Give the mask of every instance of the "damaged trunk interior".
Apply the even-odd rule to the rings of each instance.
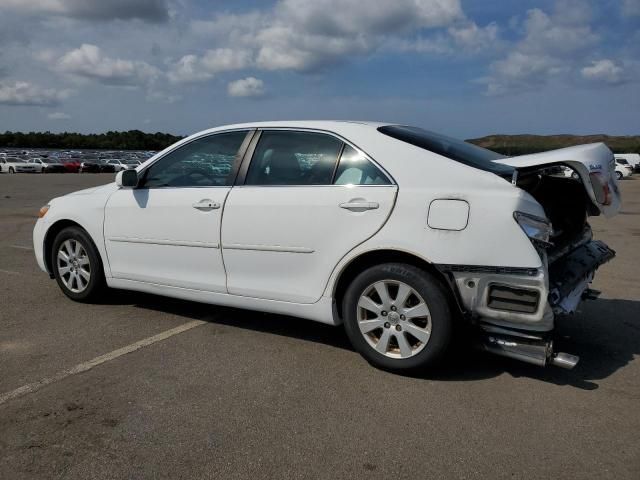
[[[574,311],[582,296],[586,292],[594,271],[601,265],[615,256],[615,252],[601,242],[593,240],[590,226],[586,219],[590,215],[600,214],[592,203],[581,180],[552,174],[548,170],[522,173],[516,185],[531,194],[542,206],[553,227],[553,233],[550,240],[551,244],[546,250],[549,268],[549,302],[556,313],[570,313]]]

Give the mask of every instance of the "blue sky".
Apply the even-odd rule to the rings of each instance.
[[[235,122],[272,119],[361,119],[407,123],[465,138],[495,133],[578,133],[640,134],[640,0],[396,0],[392,1],[328,0],[229,1],[149,0],[0,0],[0,130],[36,130],[98,132],[131,129],[186,134],[213,126]]]

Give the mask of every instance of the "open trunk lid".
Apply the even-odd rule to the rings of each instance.
[[[613,154],[609,148],[602,142],[575,146],[539,153],[494,160],[494,163],[512,166],[519,172],[529,172],[542,168],[546,168],[558,165],[565,165],[576,171],[589,197],[596,208],[607,217],[611,217],[617,214],[621,205],[621,198],[615,175],[615,162]]]

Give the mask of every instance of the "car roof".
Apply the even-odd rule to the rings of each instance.
[[[389,125],[389,123],[383,122],[366,121],[344,120],[283,120],[277,121],[266,121],[243,123],[224,125],[204,130],[207,132],[236,129],[255,128],[298,128],[313,129],[333,131],[339,131],[347,127],[356,125],[369,127],[375,129],[382,126]]]

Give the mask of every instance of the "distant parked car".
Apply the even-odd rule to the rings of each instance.
[[[107,163],[113,166],[116,172],[124,170],[131,170],[137,167],[142,164],[138,160],[130,159],[110,159]]]
[[[33,158],[28,161],[28,163],[33,164],[40,167],[39,173],[64,173],[65,169],[64,165],[58,160],[54,158]]]
[[[628,164],[632,166],[632,167],[636,173],[640,173],[640,154],[634,153],[626,153],[624,154],[615,154],[616,160],[625,160]]]
[[[100,160],[100,173],[115,173],[116,171],[115,166],[111,164],[106,160]]]
[[[114,165],[108,163],[107,161],[99,159],[93,160],[87,160],[81,163],[80,173],[112,173],[116,172]]]
[[[68,158],[62,160],[62,163],[66,171],[70,173],[78,173],[80,170],[81,163],[80,159],[76,158]]]
[[[615,164],[616,162],[615,168],[616,176],[618,180],[628,177],[632,176],[633,169],[627,162],[626,160],[622,159],[617,159],[616,157]]]
[[[100,161],[97,159],[87,159],[81,162],[79,172],[82,173],[100,173]]]
[[[17,173],[37,173],[42,169],[34,164],[28,163],[21,159],[16,157],[8,157],[4,160],[3,158],[2,171],[12,174]]]

